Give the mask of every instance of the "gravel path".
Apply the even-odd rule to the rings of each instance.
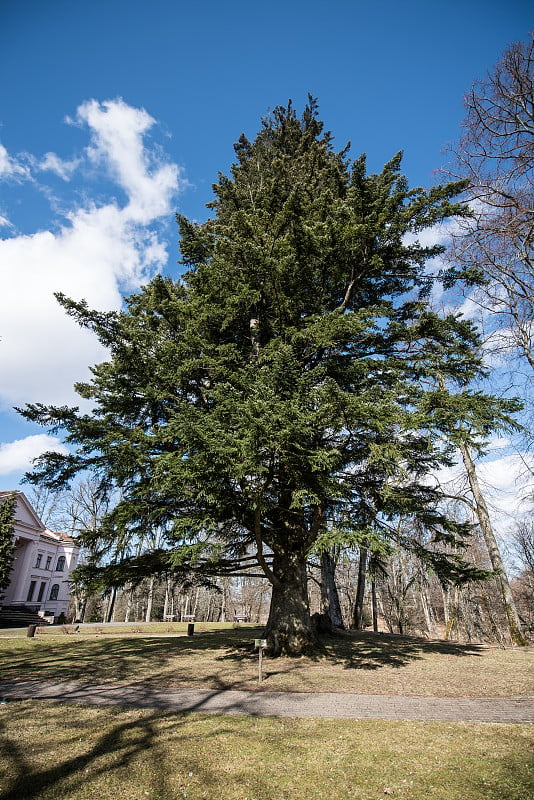
[[[448,698],[417,696],[367,695],[345,693],[245,691],[224,690],[170,689],[132,685],[94,684],[70,681],[56,682],[34,680],[22,681],[0,681],[0,699],[4,702],[20,699],[45,699],[63,702],[159,709],[174,712],[199,712],[259,716],[407,720],[438,720],[455,722],[534,723],[534,697],[492,698]]]

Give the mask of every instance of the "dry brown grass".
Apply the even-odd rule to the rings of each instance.
[[[1,749],[0,768],[0,799],[7,800],[206,800],[375,800],[389,796],[410,800],[526,800],[534,795],[533,726],[330,720],[267,719],[166,714],[147,711],[61,706],[45,702],[20,702],[0,706]]]
[[[283,691],[330,691],[363,693],[450,696],[519,696],[534,695],[534,652],[526,650],[509,650],[404,637],[363,633],[324,639],[324,648],[313,657],[264,659],[264,679],[260,689]],[[252,626],[197,632],[194,637],[176,637],[163,630],[137,633],[101,627],[102,633],[92,631],[69,635],[55,635],[50,629],[34,638],[0,638],[0,677],[7,679],[25,678],[89,680],[93,682],[150,683],[157,686],[247,689],[257,689],[257,658],[252,642],[262,631]]]

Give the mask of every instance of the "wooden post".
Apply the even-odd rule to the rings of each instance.
[[[258,678],[258,682],[261,683],[262,681],[262,668],[263,652],[263,648],[267,646],[267,640],[263,639],[255,639],[255,647],[259,649],[259,655]]]

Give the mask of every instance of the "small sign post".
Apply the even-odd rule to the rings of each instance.
[[[262,668],[263,652],[263,648],[267,647],[267,639],[255,639],[255,648],[259,648],[259,665],[258,680],[260,684],[262,681]]]

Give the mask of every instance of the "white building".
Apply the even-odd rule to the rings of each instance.
[[[73,539],[62,533],[56,533],[46,528],[22,492],[15,492],[17,499],[14,533],[14,558],[10,584],[4,593],[1,605],[5,607],[33,610],[51,621],[66,613],[69,605],[70,590],[69,577],[77,562],[79,550]],[[0,490],[0,501],[13,493]]]

